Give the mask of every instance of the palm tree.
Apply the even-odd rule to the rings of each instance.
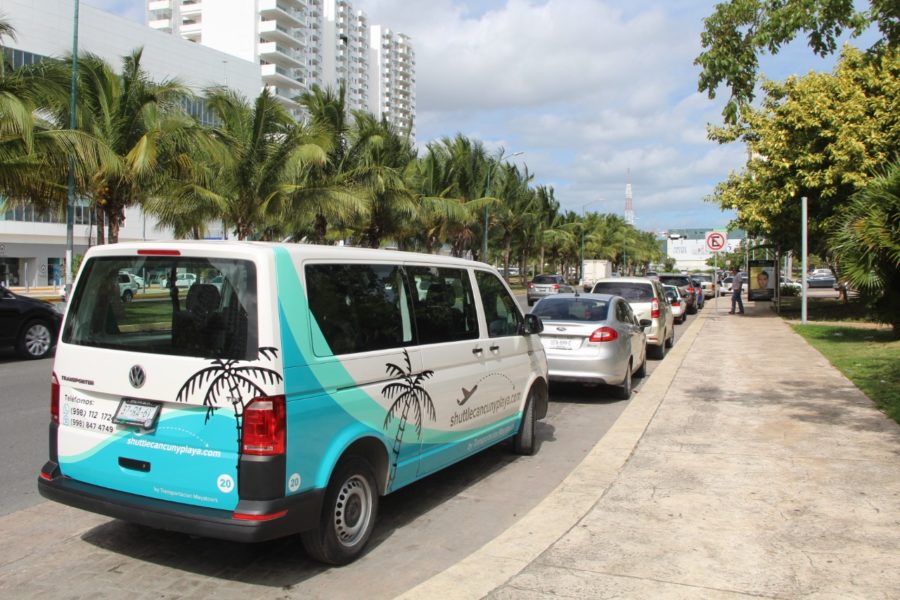
[[[848,283],[866,297],[881,319],[891,324],[894,338],[900,339],[900,231],[900,163],[895,162],[882,174],[875,177],[861,190],[853,195],[849,205],[830,236],[832,250]]]
[[[472,212],[467,208],[464,199],[455,196],[456,187],[450,177],[448,166],[439,150],[434,144],[429,144],[425,156],[411,163],[407,169],[406,178],[409,188],[418,198],[419,209],[415,220],[411,221],[408,235],[420,241],[428,253],[435,253],[443,243],[450,241],[451,231],[464,226],[472,221]]]
[[[182,106],[190,94],[185,86],[173,79],[157,83],[150,80],[141,66],[142,48],[123,58],[123,71],[117,74],[108,63],[96,55],[86,54],[78,58],[78,101],[76,109],[76,122],[79,130],[90,134],[106,145],[117,157],[116,163],[92,173],[89,191],[108,228],[108,242],[116,243],[126,207],[143,204],[150,196],[164,186],[175,167],[174,162],[191,156],[203,147],[206,137],[202,127],[185,113]],[[70,78],[72,63],[71,58],[61,61],[46,61],[45,77],[62,83]],[[54,101],[49,106],[59,123],[68,123],[70,107],[67,95],[64,102]]]
[[[239,240],[258,235],[273,221],[284,222],[291,210],[299,208],[293,203],[293,196],[305,187],[310,166],[325,164],[328,143],[326,139],[296,122],[266,88],[251,105],[235,92],[221,88],[207,90],[207,103],[219,124],[211,129],[211,135],[222,150],[213,180],[208,188],[194,188],[191,192],[199,207],[216,206],[225,221],[234,226]]]
[[[305,186],[295,194],[294,203],[303,207],[295,213],[301,217],[291,224],[296,231],[309,230],[309,237],[320,244],[325,242],[329,223],[347,223],[366,218],[368,208],[364,196],[352,186],[347,169],[348,138],[350,133],[345,85],[342,83],[337,90],[330,88],[323,89],[316,85],[296,99],[307,109],[312,127],[327,140],[327,157],[324,163],[310,165]],[[312,222],[308,223],[312,214]]]
[[[405,222],[415,217],[417,209],[413,194],[407,186],[403,176],[407,167],[415,158],[415,152],[408,137],[402,136],[384,117],[379,121],[371,114],[358,112],[354,115],[355,123],[351,135],[352,144],[348,152],[348,161],[352,168],[348,176],[369,204],[368,221],[360,232],[365,244],[372,248],[378,248],[384,238],[397,238]]]
[[[432,399],[422,385],[423,380],[430,378],[433,374],[433,370],[425,370],[414,375],[409,354],[404,350],[405,368],[392,363],[386,364],[386,370],[389,375],[398,379],[386,385],[382,390],[382,395],[389,400],[394,400],[386,414],[383,427],[386,431],[398,411],[400,412],[397,431],[392,449],[392,461],[386,489],[390,489],[395,477],[403,437],[408,419],[410,409],[412,409],[415,422],[417,437],[421,438],[423,415],[427,415],[432,421],[437,417]]]

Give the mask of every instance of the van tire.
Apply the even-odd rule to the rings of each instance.
[[[535,394],[533,390],[528,395],[519,430],[513,438],[513,451],[517,454],[527,456],[533,456],[536,450],[535,435],[535,417],[534,408]]]
[[[301,533],[301,540],[306,551],[311,558],[331,565],[345,565],[356,559],[362,552],[373,530],[377,515],[379,499],[378,489],[371,465],[365,460],[356,456],[350,456],[340,462],[331,479],[325,494],[319,528]],[[350,524],[346,517],[350,511]]]

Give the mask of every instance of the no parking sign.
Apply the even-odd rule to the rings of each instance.
[[[718,252],[726,250],[727,246],[727,237],[724,232],[712,231],[707,234],[706,239],[706,247],[712,252]]]

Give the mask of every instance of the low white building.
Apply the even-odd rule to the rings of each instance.
[[[144,26],[80,3],[78,41],[79,52],[91,52],[107,60],[117,69],[121,68],[121,59],[139,47],[143,47],[142,66],[152,80],[178,79],[198,93],[208,86],[225,85],[251,99],[259,94],[261,78],[259,63],[238,58]],[[53,285],[63,280],[61,268],[66,242],[65,221],[37,213],[29,206],[0,212],[0,280],[13,285]],[[69,0],[0,0],[0,12],[16,32],[16,39],[3,39],[5,59],[16,67],[45,57],[61,57],[72,53],[74,3]],[[157,227],[155,221],[136,207],[126,210],[126,219],[120,233],[120,241],[172,239],[171,232]],[[83,254],[96,239],[90,223],[90,212],[86,206],[76,206],[75,255]],[[193,106],[194,111],[202,112],[202,106]]]

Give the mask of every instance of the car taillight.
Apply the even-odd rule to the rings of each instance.
[[[679,307],[681,303],[680,300],[674,300],[676,301],[672,301],[671,304],[674,307]]]
[[[245,408],[243,414],[242,437],[242,453],[253,455],[274,455],[285,454],[285,432],[286,428],[285,399],[283,395],[275,396],[254,398]]]
[[[618,338],[618,334],[615,329],[608,327],[601,327],[594,331],[589,338],[589,342],[607,342],[616,340]]]
[[[651,318],[660,318],[660,308],[659,301],[656,297],[651,300]]]
[[[554,284],[553,283],[552,288],[556,290],[560,289],[560,285],[558,284]]]
[[[529,289],[533,289],[534,288],[534,284],[532,282],[528,282],[527,286]]]
[[[51,404],[50,409],[52,422],[58,424],[59,422],[59,410],[60,388],[57,376],[53,371],[51,378]]]

